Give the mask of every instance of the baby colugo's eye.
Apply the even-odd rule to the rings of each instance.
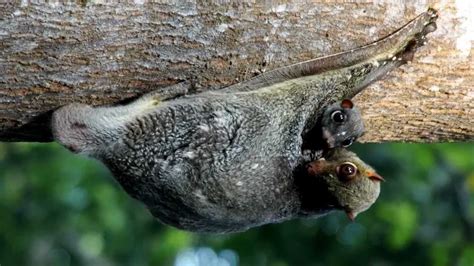
[[[357,173],[357,168],[354,164],[349,162],[344,162],[346,163],[343,163],[336,168],[336,171],[338,176],[341,181],[349,181],[355,177]]]
[[[347,147],[351,145],[352,145],[352,144],[354,140],[354,138],[350,138],[346,139],[341,143],[343,147]]]
[[[334,121],[339,123],[344,122],[345,118],[345,116],[342,111],[336,110],[338,111],[334,111],[331,115],[331,119]]]

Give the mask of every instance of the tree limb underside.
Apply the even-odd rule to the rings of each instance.
[[[0,4],[0,141],[50,141],[49,117],[52,111],[61,106],[73,102],[80,102],[95,105],[113,104],[183,80],[192,80],[199,90],[216,89],[242,81],[262,72],[293,63],[350,49],[372,42],[390,33],[429,7],[423,4],[383,1],[379,3],[313,3],[293,0],[283,3],[223,2],[200,4],[182,1],[162,1],[158,3],[128,4],[103,4],[82,2],[66,4],[24,4],[18,3]],[[372,85],[354,99],[364,115],[367,132],[360,141],[367,142],[402,141],[422,142],[474,140],[474,46],[467,36],[465,20],[453,1],[440,5],[433,1],[432,6],[439,9],[438,30],[429,36],[428,44],[417,53],[413,62],[391,73],[382,81]]]

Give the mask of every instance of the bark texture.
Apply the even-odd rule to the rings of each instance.
[[[354,99],[364,114],[367,132],[361,141],[370,142],[395,141],[462,141],[474,139],[474,58],[473,38],[474,26],[468,19],[474,11],[463,8],[463,1],[436,3],[385,1],[358,3],[314,3],[307,1],[264,2],[244,1],[189,2],[173,1],[116,3],[92,1],[64,4],[30,3],[26,1],[0,4],[0,141],[51,141],[48,120],[51,112],[58,107],[73,102],[80,102],[94,105],[113,104],[183,80],[193,80],[199,90],[216,89],[242,81],[264,71],[288,64],[354,48],[374,41],[388,34],[431,6],[439,9],[438,30],[429,36],[428,44],[415,55],[415,60],[388,75],[384,80],[371,86]]]

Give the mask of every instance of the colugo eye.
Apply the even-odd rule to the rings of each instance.
[[[354,138],[350,138],[346,139],[341,143],[343,147],[347,147],[351,145],[352,145],[352,144],[354,140]]]
[[[336,170],[338,177],[343,181],[348,181],[355,177],[357,173],[357,168],[354,164],[349,162],[345,162],[338,166]]]
[[[345,118],[345,116],[343,112],[338,110],[336,111],[334,111],[331,115],[331,119],[334,121],[339,123],[344,122]]]

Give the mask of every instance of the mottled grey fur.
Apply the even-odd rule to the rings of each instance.
[[[250,81],[255,88],[247,91],[248,84],[234,91],[220,92],[208,92],[165,101],[157,94],[149,94],[126,106],[93,108],[83,104],[72,104],[59,109],[53,114],[52,129],[56,140],[73,151],[94,157],[102,161],[112,172],[118,181],[130,195],[146,204],[154,216],[166,223],[183,229],[202,232],[224,232],[239,231],[263,224],[277,222],[297,217],[317,216],[339,207],[324,184],[307,182],[293,172],[304,163],[302,155],[303,139],[315,126],[327,106],[344,98],[350,98],[389,71],[406,62],[424,37],[425,26],[434,20],[433,12],[425,12],[396,33],[376,43],[345,53],[301,63],[264,74],[261,83],[258,78]]]

